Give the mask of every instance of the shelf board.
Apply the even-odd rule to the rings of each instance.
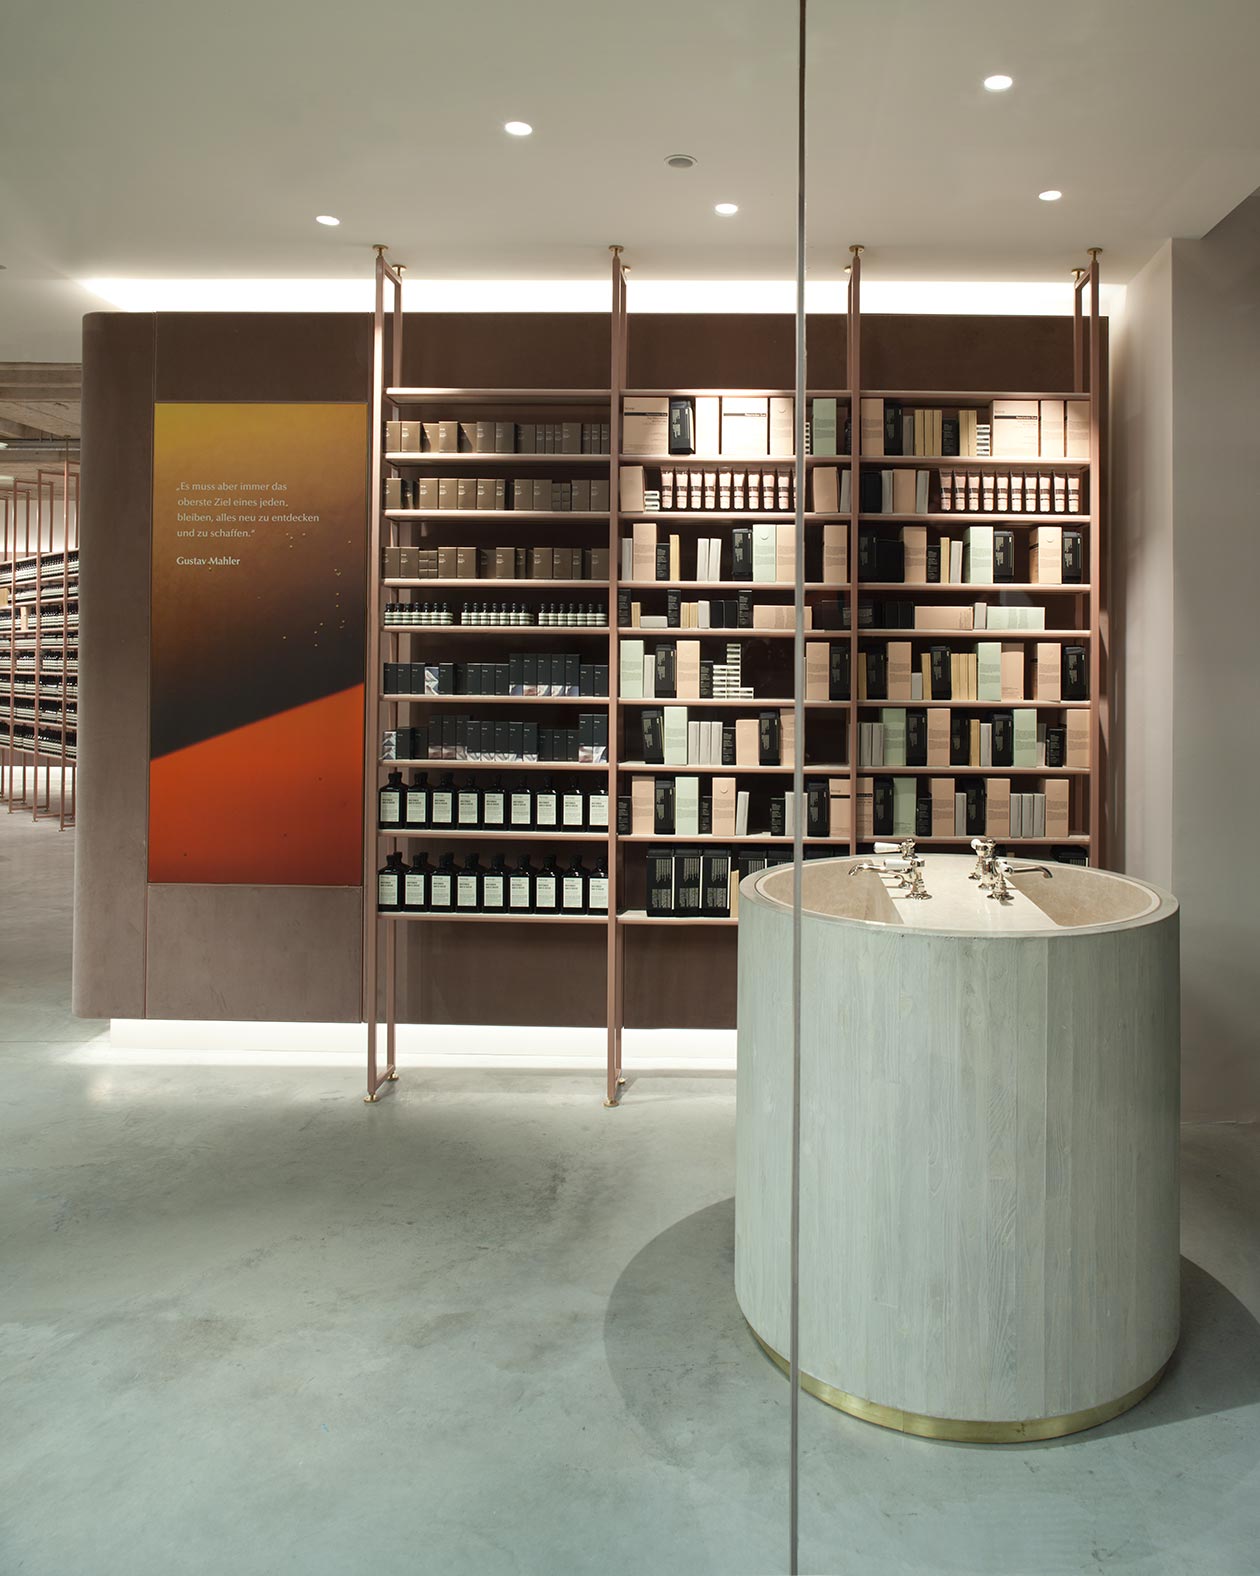
[[[618,762],[618,770],[640,773],[681,773],[687,775],[737,775],[750,774],[791,775],[794,770],[793,764],[773,765],[690,765],[679,767],[636,761]],[[804,768],[805,773],[817,776],[848,776],[850,769],[847,764],[821,764],[807,763]]]
[[[1029,699],[994,701],[959,700],[907,700],[867,699],[857,700],[858,707],[911,707],[916,709],[928,707],[957,707],[984,710],[1026,709],[1057,710],[1065,709],[1087,710],[1091,703],[1087,701],[1037,701]]]
[[[449,923],[530,923],[607,926],[608,921],[605,916],[597,915],[531,914],[498,914],[447,912],[394,912],[378,910],[378,917],[385,920],[396,921]]]
[[[403,829],[377,828],[377,837],[383,840],[426,839],[437,842],[472,840],[487,840],[504,841],[530,840],[548,842],[605,843],[609,835],[607,831],[587,831],[583,832],[526,830],[510,828],[448,829],[432,827],[419,829]]]
[[[976,513],[945,511],[913,513],[861,512],[858,519],[867,523],[923,523],[935,525],[960,524],[964,526],[989,523],[1019,526],[1041,526],[1052,525],[1087,526],[1092,522],[1089,514],[1005,513]]]
[[[724,395],[737,398],[786,398],[795,396],[795,388],[689,388],[628,388],[621,390],[623,397],[719,397]],[[852,391],[845,389],[806,389],[806,398],[829,397],[851,399]]]
[[[737,708],[754,711],[762,709],[782,709],[794,707],[793,698],[764,698],[760,697],[738,698],[658,697],[619,698],[619,704],[627,707],[681,706],[691,708]],[[851,703],[843,700],[835,701],[808,700],[803,703],[807,709],[848,709]],[[876,702],[884,706],[888,702]]]
[[[1068,629],[1020,630],[987,629],[958,630],[896,629],[874,628],[859,630],[859,638],[954,640],[992,640],[1005,641],[1032,640],[1039,641],[1072,640],[1086,641],[1093,637],[1090,630]]]
[[[630,626],[617,628],[618,636],[652,639],[691,639],[698,638],[733,639],[795,639],[795,631],[790,629],[671,627],[663,630]],[[848,630],[827,631],[807,627],[804,632],[806,640],[814,639],[825,640],[848,637]]]
[[[736,917],[657,915],[650,915],[641,910],[627,911],[617,914],[617,924],[629,926],[658,925],[667,927],[674,926],[712,926],[735,927],[739,923]]]
[[[496,625],[463,625],[385,624],[380,627],[385,634],[478,636],[509,635],[513,638],[520,636],[527,638],[564,636],[608,637],[609,626],[586,625],[582,626]]]
[[[597,403],[611,405],[612,389],[506,388],[467,388],[428,386],[390,386],[385,389],[385,397],[396,404],[508,404],[512,403],[545,404],[566,404]]]
[[[657,523],[675,521],[686,523],[792,523],[795,519],[795,512],[764,509],[724,510],[673,510],[653,512],[622,508],[619,512],[623,522]],[[805,511],[805,522],[847,522],[851,517],[850,512],[825,512]],[[442,513],[450,514],[459,512],[447,510]]]
[[[945,467],[957,470],[1009,466],[1034,471],[1044,469],[1089,470],[1090,459],[1060,458],[973,456],[861,454],[860,459],[862,464],[877,468],[907,466],[922,468]]]
[[[507,464],[600,463],[607,469],[613,458],[608,454],[570,452],[532,453],[498,452],[387,451],[383,457],[387,462],[397,466],[411,466],[452,463],[458,466]]]
[[[506,761],[425,759],[400,759],[380,759],[377,766],[382,770],[413,770],[433,773],[475,771],[493,771],[506,776],[518,772],[545,772],[557,776],[578,773],[608,773],[609,762]]]
[[[790,581],[781,582],[747,581],[714,581],[704,582],[694,581],[622,580],[617,583],[617,590],[654,590],[658,591],[681,590],[698,592],[723,590],[734,591],[776,591],[794,593],[794,583]],[[804,591],[844,592],[853,588],[850,581],[833,583],[805,581]]]
[[[607,592],[609,582],[604,580],[543,579],[479,577],[473,578],[384,579],[380,582],[383,587],[419,588],[437,590],[460,588],[501,588],[506,586],[543,589],[558,588],[584,588],[598,592]]]
[[[772,467],[791,469],[795,467],[795,455],[773,455],[749,456],[649,453],[639,454],[624,452],[617,456],[618,465],[639,464],[656,468],[662,466],[667,468],[682,465],[712,469],[754,467],[761,469]]]
[[[474,520],[534,522],[549,521],[598,522],[608,523],[610,511],[543,511],[519,509],[435,509],[384,510],[385,518],[402,521],[418,520],[439,523],[445,520],[469,521]]]
[[[935,777],[964,775],[1006,777],[1039,776],[1061,777],[1080,776],[1087,777],[1090,773],[1090,767],[1070,767],[1054,768],[1041,766],[1020,768],[980,766],[952,766],[939,766],[910,767],[902,766],[859,766],[858,776],[890,775]]]
[[[1018,846],[1033,846],[1040,847],[1073,845],[1086,846],[1090,841],[1088,834],[1071,834],[1064,837],[999,837],[995,839],[999,847]],[[916,845],[920,850],[926,847],[954,847],[971,848],[972,836],[915,838]],[[861,843],[873,843],[874,838],[863,838]],[[889,840],[894,840],[890,834]],[[880,841],[886,840],[881,836]]]
[[[862,397],[901,400],[916,400],[926,403],[978,405],[988,404],[996,400],[1047,400],[1051,399],[1088,402],[1091,396],[1087,393],[1011,393],[1004,391],[953,391],[910,389],[890,390],[862,389]]]
[[[1037,593],[1082,595],[1090,592],[1092,586],[1088,583],[994,582],[985,583],[959,582],[876,582],[863,580],[859,582],[859,591],[956,593],[960,591]]]
[[[795,840],[790,836],[751,833],[739,835],[707,834],[640,834],[620,834],[617,839],[618,843],[650,844],[661,843],[695,844],[728,847],[767,846],[793,846]],[[808,836],[803,839],[803,846],[816,846],[843,847],[847,855],[849,837],[828,837]]]
[[[421,694],[388,694],[381,691],[378,697],[381,701],[409,703],[478,705],[489,704],[512,705],[567,706],[607,707],[610,697],[538,696],[509,696],[466,694],[451,695]]]

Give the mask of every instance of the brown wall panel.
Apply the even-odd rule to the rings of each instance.
[[[410,386],[599,388],[608,385],[610,362],[610,319],[607,314],[561,313],[446,314],[408,314],[404,329],[404,382]]]
[[[154,398],[159,401],[370,401],[372,320],[365,314],[300,313],[286,314],[173,313],[157,315],[155,389]]]
[[[150,534],[155,319],[149,315],[94,313],[84,318],[81,464],[79,754],[73,960],[73,1011],[84,1017],[140,1017],[144,1011],[147,800]]]
[[[361,887],[149,886],[148,919],[149,950],[145,1016],[157,1018],[280,1021],[356,1021],[360,1016],[361,978]]]

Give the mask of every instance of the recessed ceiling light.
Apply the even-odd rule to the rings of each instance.
[[[690,169],[698,162],[694,156],[684,153],[677,153],[666,157],[665,162],[669,167],[677,169]]]
[[[339,218],[325,214],[316,216],[316,222],[322,225],[334,227],[340,224]]]
[[[1039,193],[1039,199],[1045,202],[1054,202],[1060,200],[1062,196],[1062,191],[1055,189],[1048,189]]]
[[[519,137],[531,135],[533,130],[531,125],[523,121],[514,120],[504,123],[504,129],[508,134]]]
[[[715,204],[715,213],[722,216],[731,216],[735,214],[739,211],[737,204],[726,202]]]
[[[984,78],[983,83],[984,88],[988,91],[996,93],[1005,92],[1013,86],[1013,80],[1009,75],[1001,74],[995,74]]]

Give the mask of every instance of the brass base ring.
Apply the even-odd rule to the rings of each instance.
[[[827,1404],[864,1421],[917,1437],[966,1443],[1014,1443],[1039,1441],[1061,1437],[1096,1427],[1131,1409],[1156,1387],[1166,1370],[1172,1354],[1155,1374],[1123,1396],[1082,1410],[1050,1417],[1019,1420],[974,1420],[943,1418],[890,1407],[852,1395],[802,1372],[799,1379],[802,1389]],[[762,1349],[785,1374],[789,1371],[789,1362],[748,1325]]]

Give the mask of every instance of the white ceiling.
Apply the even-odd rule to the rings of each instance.
[[[72,282],[85,277],[355,277],[370,270],[370,244],[384,240],[416,275],[443,278],[602,278],[608,242],[623,242],[637,278],[783,279],[793,271],[796,7],[785,0],[385,0],[354,6],[322,0],[8,0],[0,79],[0,357],[75,360],[79,314],[101,304]],[[1166,237],[1201,235],[1260,185],[1260,2],[1246,0],[812,0],[810,42],[810,269],[836,279],[849,241],[864,242],[870,279],[1061,279],[1091,243],[1105,247],[1104,277],[1127,280]],[[1007,95],[985,94],[980,78],[998,70],[1016,78]],[[508,117],[532,121],[533,138],[509,139],[500,128]],[[695,170],[674,173],[662,161],[675,150],[698,157]],[[719,199],[741,204],[734,220],[712,214]],[[321,211],[341,216],[337,230],[313,224]],[[1057,205],[1036,200],[1051,185],[1065,192]]]

